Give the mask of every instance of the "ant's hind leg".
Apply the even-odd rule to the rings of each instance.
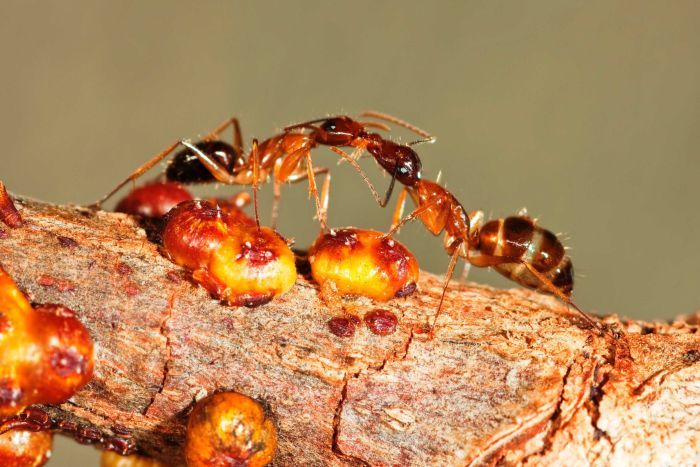
[[[113,189],[96,202],[88,206],[90,209],[100,209],[101,205],[110,198],[118,191],[128,183],[137,179],[155,165],[173,152],[179,145],[184,143],[180,140],[172,144],[159,153],[154,156],[144,164],[140,166],[131,174],[121,182]]]

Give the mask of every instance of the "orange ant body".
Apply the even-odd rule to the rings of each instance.
[[[314,196],[316,204],[316,215],[325,230],[325,208],[321,205],[315,181],[315,175],[324,174],[330,179],[329,169],[322,167],[314,168],[311,158],[311,151],[320,144],[325,144],[328,140],[315,133],[307,134],[286,129],[281,133],[258,143],[257,139],[253,140],[251,151],[246,158],[242,145],[242,135],[237,118],[229,118],[198,142],[194,143],[183,140],[179,140],[151,158],[120,183],[111,191],[90,207],[97,208],[125,185],[135,180],[182,145],[184,149],[175,154],[165,172],[165,179],[169,182],[176,182],[185,184],[218,182],[230,185],[252,185],[255,195],[260,184],[272,177],[274,186],[274,197],[272,219],[272,225],[276,225],[281,184],[297,182],[308,178],[310,194]],[[359,172],[370,188],[376,200],[380,202],[379,196],[356,161],[340,150],[339,154]],[[233,145],[217,139],[229,126],[233,128]],[[383,128],[387,127],[380,124],[374,124]],[[257,195],[255,209],[257,214]]]
[[[405,188],[401,193],[394,216],[392,228],[387,236],[392,236],[402,225],[418,216],[427,229],[436,236],[445,231],[444,247],[451,257],[437,313],[433,321],[433,329],[438,318],[448,285],[459,257],[465,259],[467,263],[479,267],[492,267],[504,276],[525,287],[552,294],[571,306],[592,326],[599,328],[598,324],[574,304],[570,298],[573,288],[573,266],[562,245],[555,234],[539,226],[529,217],[522,215],[488,221],[482,225],[484,216],[482,211],[475,211],[469,216],[456,198],[447,190],[434,181],[420,180],[414,186]],[[401,219],[407,192],[417,206],[412,213]]]

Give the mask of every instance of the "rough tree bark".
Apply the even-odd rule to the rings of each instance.
[[[700,463],[700,338],[697,315],[671,324],[628,322],[609,316],[604,322],[627,333],[616,341],[597,336],[555,299],[519,289],[507,291],[471,284],[451,287],[433,341],[424,332],[436,308],[441,286],[440,279],[425,273],[414,296],[379,305],[363,298],[345,298],[345,311],[359,315],[378,307],[393,311],[400,319],[397,333],[382,338],[362,327],[353,338],[339,338],[328,332],[327,319],[341,312],[323,304],[313,283],[301,278],[292,292],[258,309],[224,307],[212,299],[163,256],[129,217],[19,200],[17,204],[26,222],[22,228],[0,231],[0,262],[34,302],[60,302],[76,310],[96,343],[96,372],[92,382],[67,403],[46,410],[66,428],[74,421],[107,437],[130,437],[143,453],[178,464],[186,416],[196,399],[219,389],[231,389],[264,401],[274,415],[280,436],[275,465],[544,465],[688,465]]]

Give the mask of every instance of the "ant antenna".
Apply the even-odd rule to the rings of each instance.
[[[379,119],[387,121],[393,123],[409,130],[415,133],[424,138],[432,138],[432,136],[427,132],[405,121],[393,116],[379,112],[373,111],[367,111],[360,114],[360,115]]]

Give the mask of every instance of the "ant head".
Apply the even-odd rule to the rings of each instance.
[[[400,183],[406,186],[414,186],[421,177],[422,164],[418,155],[411,147],[399,144],[379,138],[373,138],[367,148],[368,152],[372,154],[375,159],[390,175],[395,176]]]
[[[353,140],[366,134],[364,127],[362,124],[346,116],[340,116],[327,119],[317,128],[315,132],[317,141],[322,144],[338,146],[349,145]]]

